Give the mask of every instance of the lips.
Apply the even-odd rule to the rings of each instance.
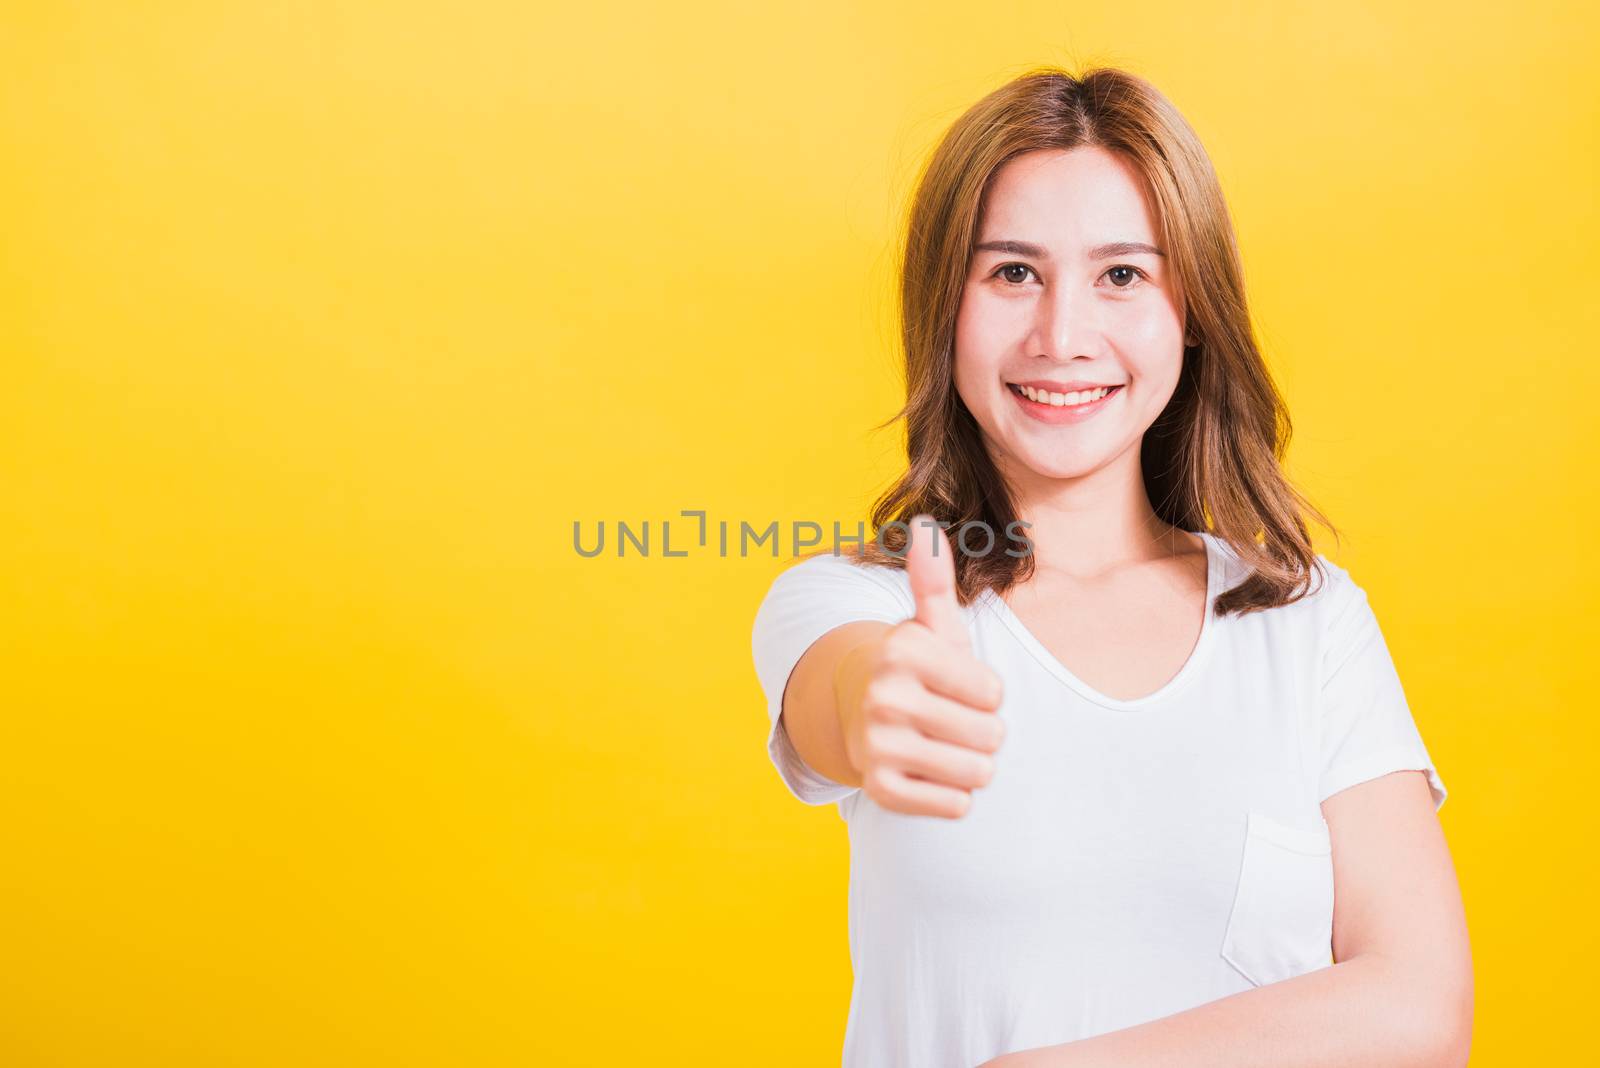
[[[1049,404],[1054,407],[1073,406],[1089,403],[1088,398],[1104,399],[1098,396],[1103,389],[1107,398],[1123,388],[1120,384],[1090,385],[1080,385],[1026,382],[1022,383],[1008,383],[1009,390],[1036,403]]]
[[[1120,385],[1109,387],[1109,392],[1095,400],[1071,405],[1065,403],[1057,405],[1047,401],[1030,400],[1024,392],[1021,384],[1007,384],[1008,392],[1028,417],[1044,424],[1056,426],[1081,422],[1093,417],[1117,399],[1124,391],[1124,387]],[[1091,390],[1071,390],[1072,393],[1087,392]]]
[[[1076,392],[1123,385],[1123,383],[1097,382],[1086,380],[1071,380],[1060,382],[1049,380],[1023,380],[1007,384],[1027,387],[1048,392],[1059,392],[1064,394],[1070,392]]]

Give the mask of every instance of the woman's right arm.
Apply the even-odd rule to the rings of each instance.
[[[941,555],[935,553],[931,539],[914,534],[908,566],[917,614],[904,622],[858,621],[835,627],[813,642],[797,663],[784,692],[780,715],[794,749],[810,767],[840,784],[860,787],[883,807],[904,813],[960,818],[969,808],[972,790],[988,784],[1005,727],[997,714],[1004,691],[999,675],[972,655],[969,639],[956,604],[949,542],[935,527]]]
[[[811,768],[840,784],[859,787],[863,782],[861,773],[851,761],[845,743],[846,709],[857,716],[864,677],[862,651],[892,628],[891,624],[878,621],[859,621],[838,626],[814,642],[797,663],[784,693],[781,719],[795,750]]]

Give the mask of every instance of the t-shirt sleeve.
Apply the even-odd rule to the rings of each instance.
[[[1437,812],[1447,798],[1447,790],[1437,771],[1412,716],[1395,665],[1365,591],[1351,579],[1347,571],[1323,557],[1329,583],[1323,626],[1320,661],[1319,719],[1321,731],[1321,769],[1318,802],[1343,789],[1397,770],[1424,770]]]
[[[816,805],[840,801],[859,789],[833,781],[807,765],[792,744],[781,716],[783,694],[792,671],[807,649],[828,631],[846,623],[867,620],[895,623],[914,616],[914,604],[891,570],[879,565],[860,565],[830,553],[803,560],[777,575],[758,610],[753,625],[752,644],[755,669],[769,713],[768,754],[786,787],[801,802]]]

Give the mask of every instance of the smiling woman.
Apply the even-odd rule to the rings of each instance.
[[[855,556],[817,555],[778,575],[756,615],[752,650],[769,709],[769,754],[788,788],[806,803],[836,802],[851,831],[850,944],[855,974],[843,1063],[968,1068],[1001,1054],[1005,1064],[1357,1065],[1463,1063],[1470,1035],[1472,976],[1459,891],[1435,813],[1448,794],[1417,728],[1367,595],[1344,568],[1313,550],[1304,516],[1325,522],[1280,470],[1289,420],[1251,331],[1235,240],[1214,172],[1189,126],[1153,87],[1124,71],[1097,69],[1080,76],[1038,70],[996,90],[959,119],[935,152],[912,203],[902,275],[908,469],[873,509],[878,538]],[[1026,526],[1031,552],[954,550],[939,527],[1009,529]]]
[[[1156,240],[1156,221],[1139,174],[1117,154],[1093,145],[1067,151],[1040,149],[1016,157],[996,174],[982,228],[986,236],[976,244],[956,329],[956,386],[967,409],[983,427],[1007,427],[996,451],[997,466],[1014,476],[1028,469],[1062,474],[1153,423],[1175,387],[1181,363],[1182,298]],[[1132,366],[1099,368],[1093,377],[1076,377],[1050,364],[1048,377],[1040,374],[1038,353],[1093,344],[1093,332],[1112,333],[1124,341]],[[1071,454],[1037,427],[1088,423]],[[1014,233],[1037,234],[1037,242],[999,236]],[[1127,235],[1121,240],[1099,241],[1107,233]],[[1005,385],[1005,396],[996,395],[995,382]]]
[[[1154,423],[1175,392],[1183,362],[1184,319],[1182,287],[1157,243],[1158,222],[1139,173],[1118,154],[1090,144],[1067,150],[1042,149],[1024,153],[998,170],[981,227],[986,234],[1038,234],[1037,243],[988,236],[977,245],[957,321],[955,383],[964,405],[984,431],[987,452],[1005,481],[1018,487],[1035,484],[1037,478],[1068,479],[1123,453]],[[1114,342],[1120,360],[1080,361],[1095,377],[1075,377],[1072,364],[1050,354],[1104,349]],[[1034,248],[1031,262],[1008,259],[1007,248]],[[1048,429],[1064,425],[1081,427],[1068,441]],[[1106,234],[1123,235],[1119,240],[1101,241]],[[1032,386],[1032,397],[1016,383]]]
[[[1076,478],[1116,457],[1121,479],[1136,462],[1158,530],[1215,530],[1250,564],[1249,578],[1223,596],[1223,612],[1283,605],[1307,589],[1316,559],[1304,519],[1334,527],[1283,475],[1280,465],[1292,422],[1253,336],[1235,235],[1214,170],[1198,138],[1170,102],[1144,80],[1111,68],[1087,72],[1080,80],[1047,68],[1019,78],[980,101],[958,120],[930,158],[912,205],[902,267],[900,300],[909,394],[898,414],[907,423],[908,470],[873,508],[875,529],[923,511],[953,523],[981,521],[998,530],[1020,517],[1019,496],[1038,488],[1034,478]],[[1008,589],[1032,577],[1040,555],[967,557],[957,560],[958,597],[964,604],[984,588]],[[880,545],[868,545],[866,559],[898,568],[906,540],[889,526]],[[1115,386],[1101,399],[1083,393]],[[1051,428],[1073,426],[1068,438]]]

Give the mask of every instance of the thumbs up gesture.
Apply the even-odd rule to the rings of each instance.
[[[847,755],[862,775],[864,791],[885,809],[958,819],[970,808],[972,791],[988,784],[1005,727],[996,713],[1004,696],[1000,676],[974,657],[956,597],[955,559],[948,538],[929,515],[917,515],[912,521],[906,562],[916,613],[850,653],[836,675],[837,698]]]

